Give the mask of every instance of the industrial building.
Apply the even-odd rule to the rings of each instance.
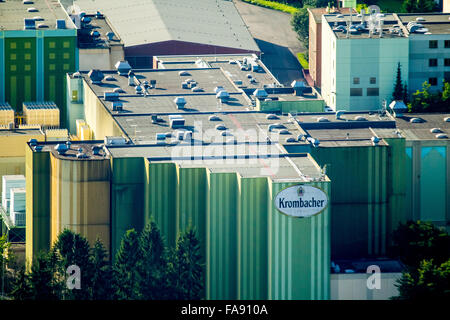
[[[77,34],[75,26],[65,11],[58,2],[51,2],[39,0],[32,1],[9,0],[0,2],[0,14],[2,18],[0,24],[0,102],[8,102],[17,111],[22,111],[22,103],[29,101],[53,101],[59,106],[64,106],[66,93],[65,78],[65,73],[76,71],[78,67],[77,46],[76,38]]]
[[[322,52],[320,60],[316,54],[310,55],[312,70],[311,74],[317,86],[317,66],[321,65],[322,69],[320,81],[321,93],[328,106],[335,110],[355,111],[360,110],[378,110],[386,107],[392,97],[396,76],[397,66],[400,62],[403,83],[407,85],[409,95],[421,89],[424,82],[428,82],[431,86],[431,91],[442,90],[443,81],[448,81],[450,77],[450,34],[449,30],[450,22],[450,14],[437,13],[417,14],[394,14],[375,13],[371,14],[344,15],[340,14],[322,14]],[[311,49],[317,53],[317,36],[312,38],[313,45]],[[310,29],[317,25],[314,19],[310,23]],[[312,16],[319,14],[309,11]]]
[[[122,39],[125,47],[125,59],[135,68],[151,68],[153,56],[158,55],[218,54],[227,54],[260,53],[260,49],[251,35],[232,1],[212,0],[194,0],[186,2],[182,2],[175,0],[152,0],[148,1],[136,0],[127,1],[113,0],[77,0],[63,2],[67,10],[74,7],[89,14],[94,14],[98,11],[105,15],[115,30],[115,34]]]

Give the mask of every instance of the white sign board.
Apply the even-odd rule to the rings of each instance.
[[[282,190],[275,196],[275,207],[281,212],[287,215],[295,217],[309,217],[319,213],[327,207],[328,201],[327,195],[321,189],[307,185],[295,185]]]

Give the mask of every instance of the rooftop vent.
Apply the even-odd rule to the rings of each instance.
[[[115,81],[116,79],[111,75],[109,75],[105,77],[104,80],[107,81]]]
[[[41,29],[48,28],[50,27],[48,25],[44,23],[41,23],[37,25],[37,28]]]
[[[228,61],[229,64],[236,64],[236,61],[231,59],[231,60]]]
[[[40,16],[36,16],[32,18],[36,21],[44,21],[44,19]]]
[[[130,65],[127,61],[123,60],[124,61],[119,61],[115,64],[115,68],[117,69],[118,74],[122,76],[126,76],[129,72],[131,70],[131,66]]]
[[[450,122],[450,117],[446,117],[445,119],[444,117],[444,122]]]
[[[114,38],[115,34],[112,32],[107,32],[105,35],[109,41],[112,41]]]
[[[95,38],[100,37],[100,33],[96,30],[92,30],[94,31],[91,31],[90,35]]]
[[[171,129],[172,128],[176,128],[183,127],[185,124],[185,119],[180,115],[169,115],[169,120]]]
[[[416,20],[417,22],[421,22],[426,21],[426,19],[422,17],[417,17]]]
[[[198,87],[195,87],[190,90],[193,92],[203,92],[204,90],[202,88]]]
[[[371,139],[373,145],[376,146],[378,145],[380,140],[379,137],[375,136],[374,135]]]
[[[314,147],[318,147],[320,144],[320,143],[319,139],[317,139],[313,138],[311,141]]]
[[[88,75],[92,84],[101,84],[102,81],[104,77],[103,73],[99,70],[95,69],[93,69],[89,71]]]
[[[34,2],[30,0],[23,0],[23,4],[33,4]]]
[[[431,131],[429,132],[434,133],[442,133],[443,131],[439,128],[433,128],[429,130]]]
[[[29,12],[38,12],[39,10],[38,9],[34,7],[31,7],[26,10]]]
[[[115,102],[112,102],[112,110],[115,111],[119,111],[117,112],[123,111],[123,106],[122,102],[117,101],[113,101]]]
[[[94,146],[93,149],[92,147],[93,155],[97,155],[96,156],[100,155],[100,150],[101,152],[102,148],[101,146]]]
[[[448,136],[447,135],[443,133],[440,133],[436,135],[436,138],[439,139],[448,139]]]
[[[287,134],[291,134],[290,133],[287,129],[280,129],[279,132],[279,134],[283,134],[283,135]]]
[[[30,139],[29,141],[29,145],[32,146],[36,146],[37,144],[37,139]]]
[[[136,85],[135,80],[135,76],[134,72],[130,69],[128,73],[128,85],[130,86],[134,86]]]
[[[269,120],[276,120],[280,118],[276,115],[274,114],[268,114],[267,116],[266,114],[266,119]]]
[[[366,121],[368,120],[364,117],[360,116],[357,116],[353,119],[356,121]]]
[[[214,88],[214,91],[216,94],[221,91],[224,90],[223,86],[218,86]]]
[[[297,142],[295,138],[291,137],[285,139],[286,143],[290,143]]]
[[[42,145],[36,145],[34,148],[35,151],[38,152],[42,151],[43,147]]]
[[[104,139],[104,144],[108,146],[111,145],[126,145],[127,143],[126,139],[125,138],[120,136],[116,137],[112,136],[106,136]]]
[[[229,99],[229,94],[226,90],[222,90],[220,91],[216,94],[216,98],[220,99],[221,101],[225,101]]]
[[[118,93],[125,93],[125,91],[119,87],[117,87],[113,89],[113,92]]]
[[[410,123],[421,123],[424,121],[420,118],[415,117],[410,119]]]
[[[74,78],[81,78],[82,77],[80,72],[78,71],[72,74],[73,79]]]
[[[329,120],[327,118],[323,117],[319,117],[318,119],[317,117],[317,122],[329,122]]]
[[[232,136],[234,135],[230,132],[226,130],[224,131],[222,131],[221,136]]]
[[[92,19],[91,18],[87,16],[83,16],[81,19],[81,22],[85,23],[83,24],[88,24],[90,23]]]
[[[179,76],[190,76],[190,73],[186,71],[181,71],[177,74],[179,74]]]
[[[220,117],[219,117],[216,115],[212,115],[209,117],[209,121],[221,121]]]
[[[25,18],[24,21],[24,30],[36,29],[35,28],[35,21],[36,20],[32,19]]]
[[[114,101],[118,99],[119,97],[119,93],[116,92],[106,91],[104,93],[104,100],[107,101]]]
[[[344,110],[338,110],[335,115],[336,117],[336,119],[341,120],[342,120],[342,116],[346,113],[345,112]]]
[[[143,92],[143,88],[139,85],[137,85],[135,89],[135,93],[138,94],[142,94]]]
[[[175,104],[176,104],[178,109],[183,109],[186,104],[186,101],[184,97],[177,97],[173,100]]]
[[[66,29],[66,21],[63,19],[57,19],[56,22],[56,29]]]
[[[267,92],[263,89],[256,89],[253,93],[254,96],[258,99],[262,100],[268,97],[268,96]]]
[[[223,124],[219,124],[215,126],[216,130],[220,130],[220,131],[228,129],[225,127],[227,126],[221,125]]]
[[[157,141],[161,141],[166,139],[166,134],[164,133],[156,133],[156,137],[155,135]]]
[[[77,153],[76,157],[78,158],[76,159],[84,159],[88,158],[87,154],[82,152],[78,152],[80,153]]]
[[[55,146],[55,150],[59,153],[57,154],[63,155],[67,152],[68,148],[65,144],[58,144]]]
[[[339,19],[345,18],[344,17],[344,15],[343,14],[339,14],[335,17]]]

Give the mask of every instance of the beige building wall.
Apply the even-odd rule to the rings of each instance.
[[[443,0],[443,12],[446,13],[450,13],[450,0]]]

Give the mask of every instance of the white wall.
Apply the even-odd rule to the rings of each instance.
[[[110,70],[112,69],[110,61],[110,52],[108,48],[102,49],[79,49],[79,71],[88,71],[92,69],[106,70]]]
[[[394,284],[401,276],[401,273],[381,273],[380,289],[368,289],[367,284],[367,280],[370,274],[360,273],[353,273],[349,274],[331,274],[330,281],[330,300],[388,300],[390,297],[398,295],[398,291]]]

